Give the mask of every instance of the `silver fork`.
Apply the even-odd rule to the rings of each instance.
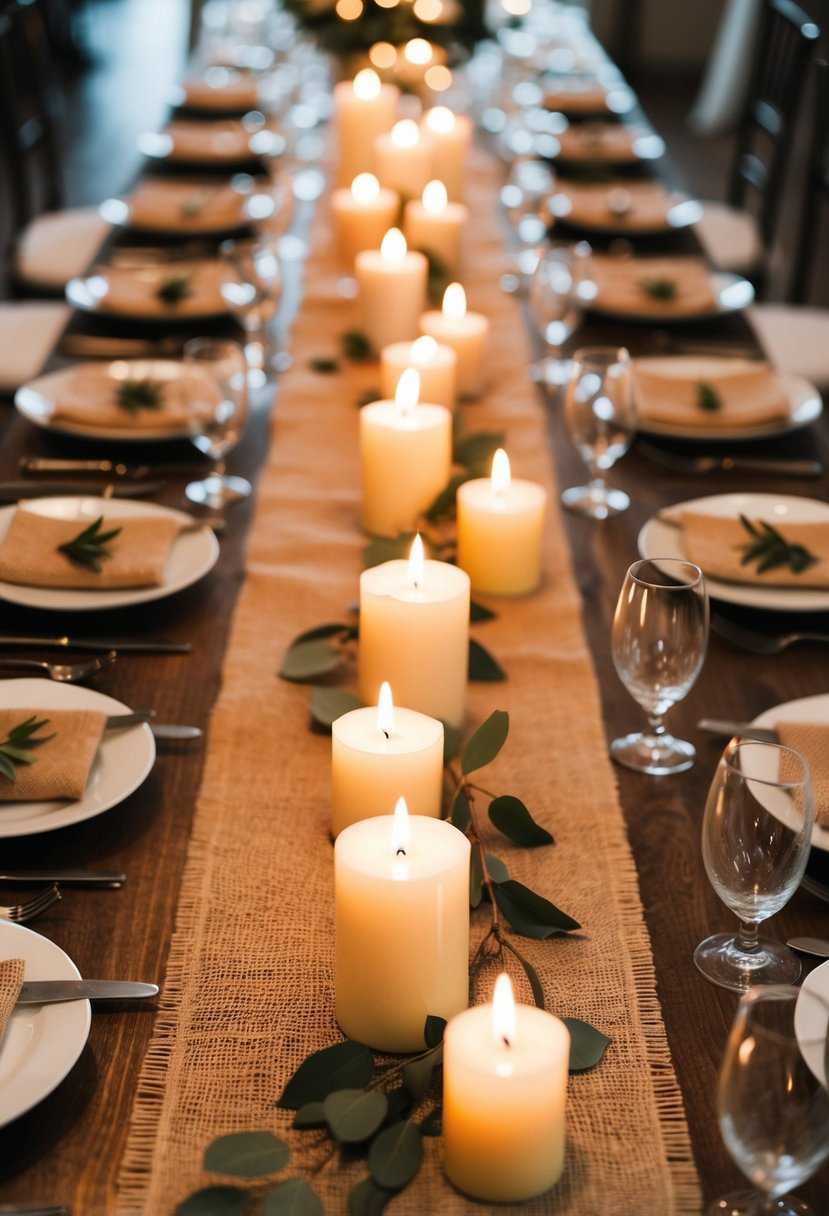
[[[22,923],[33,919],[45,911],[62,898],[57,884],[53,884],[43,889],[30,899],[19,904],[6,906],[0,905],[0,919],[6,919],[16,923]]]
[[[783,634],[765,634],[735,623],[727,619],[714,615],[711,620],[711,628],[728,641],[754,654],[768,656],[779,654],[795,643],[802,641],[829,643],[829,634],[815,631],[794,631]]]
[[[53,681],[71,683],[81,681],[95,675],[104,668],[114,663],[117,658],[117,651],[111,650],[105,654],[96,658],[69,664],[60,664],[43,661],[13,658],[0,658],[0,668],[43,672]]]
[[[819,461],[811,460],[738,455],[712,455],[690,456],[668,451],[639,438],[637,445],[638,450],[649,459],[673,471],[690,474],[738,470],[774,473],[796,477],[814,478],[823,475],[823,466]]]

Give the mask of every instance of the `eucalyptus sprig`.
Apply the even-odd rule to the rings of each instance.
[[[194,271],[185,271],[167,277],[158,286],[155,293],[156,297],[164,303],[173,306],[179,303],[193,294],[192,281]]]
[[[788,542],[779,531],[770,524],[762,520],[753,522],[740,513],[740,521],[753,540],[739,547],[743,555],[740,560],[742,567],[754,561],[758,562],[757,573],[761,573],[787,565],[793,574],[801,574],[820,560],[802,545]]]
[[[16,779],[16,767],[20,765],[30,765],[37,759],[32,753],[37,747],[54,737],[54,733],[40,738],[34,738],[37,732],[49,724],[50,718],[38,719],[36,715],[32,715],[9,730],[7,737],[0,744],[0,776],[5,777],[13,783]]]
[[[668,277],[655,277],[646,277],[639,280],[639,286],[643,293],[653,299],[666,301],[675,299],[677,294],[677,286],[675,281]]]
[[[102,533],[103,516],[99,516],[95,521],[82,531],[73,539],[58,546],[58,551],[63,553],[74,563],[85,567],[97,573],[102,571],[101,561],[112,556],[107,544],[122,532],[121,526]]]
[[[163,405],[164,386],[163,382],[147,378],[121,381],[116,388],[115,393],[117,406],[134,415],[140,409],[160,410]]]
[[[700,381],[695,384],[696,394],[696,406],[701,410],[708,412],[718,412],[722,407],[723,403],[721,395],[713,385],[705,381]]]

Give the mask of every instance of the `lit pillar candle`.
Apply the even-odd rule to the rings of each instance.
[[[338,183],[347,186],[360,172],[375,172],[375,141],[381,134],[391,131],[396,121],[400,92],[396,86],[382,82],[372,69],[365,69],[357,73],[354,81],[337,83],[334,92],[336,142],[338,157]]]
[[[360,583],[359,692],[364,704],[376,703],[382,681],[390,681],[401,704],[459,727],[464,716],[468,663],[470,584],[468,575],[455,566],[434,560],[424,561],[422,543],[417,536],[409,560],[392,560],[362,572]]]
[[[499,595],[520,595],[536,590],[541,578],[542,534],[547,495],[543,486],[524,480],[512,480],[508,456],[499,448],[493,460],[491,477],[467,481],[457,489],[457,563],[469,574],[473,591]]]
[[[354,710],[335,720],[332,727],[332,787],[331,832],[335,838],[346,826],[364,819],[387,814],[399,796],[403,795],[412,814],[439,818],[441,813],[444,728],[438,720],[409,709],[393,706],[390,684],[383,683],[378,705]]]
[[[419,197],[432,175],[432,140],[421,132],[417,124],[411,119],[404,119],[395,124],[389,133],[376,136],[374,143],[374,155],[377,175],[383,186],[395,190],[403,198]]]
[[[441,270],[448,276],[456,276],[461,260],[461,238],[468,216],[468,209],[463,203],[449,203],[444,183],[436,179],[429,182],[424,189],[420,200],[411,200],[405,204],[403,229],[409,246],[435,256]]]
[[[422,253],[408,250],[404,236],[396,227],[385,234],[379,250],[363,250],[355,258],[355,274],[357,282],[357,301],[360,330],[377,353],[385,346],[398,341],[412,339],[417,336],[419,318],[426,300],[428,275],[428,261]]]
[[[399,208],[399,198],[394,191],[380,187],[378,180],[373,174],[363,173],[356,176],[350,188],[341,188],[333,191],[331,198],[333,229],[338,254],[343,264],[352,269],[358,252],[368,249],[379,249],[384,235],[394,224]]]
[[[484,391],[486,384],[486,348],[489,331],[489,320],[481,314],[467,311],[465,291],[459,283],[451,283],[445,291],[441,311],[434,310],[426,312],[420,318],[420,331],[453,348],[457,356],[457,387],[459,397],[477,397]]]
[[[467,1009],[451,1021],[444,1036],[442,1129],[445,1171],[456,1187],[474,1198],[494,1202],[518,1202],[543,1193],[559,1180],[563,1168],[565,1137],[565,1113],[570,1034],[563,1022],[540,1008],[514,1004],[509,978],[504,974],[497,980],[493,1003]]]
[[[394,399],[401,375],[409,368],[414,368],[420,375],[420,395],[423,400],[436,403],[454,411],[456,403],[456,379],[457,357],[452,349],[428,336],[422,336],[411,342],[400,342],[384,347],[381,352],[381,396],[386,399]]]
[[[426,39],[418,37],[409,40],[400,47],[395,66],[396,77],[405,85],[414,88],[416,92],[424,83],[428,83],[430,73],[437,67],[445,65],[447,58],[445,49],[430,42]]]
[[[462,201],[465,190],[466,162],[472,133],[472,122],[466,115],[456,115],[446,106],[436,106],[429,109],[422,118],[421,125],[433,140],[433,169],[435,176],[445,183],[450,200]]]
[[[400,378],[394,399],[369,403],[360,412],[360,442],[363,527],[371,535],[394,536],[416,528],[419,517],[449,482],[452,462],[452,413],[443,406],[436,404],[419,404],[420,380],[417,370],[410,368]]]
[[[449,1019],[468,1005],[469,895],[470,842],[456,827],[441,819],[407,815],[405,801],[401,798],[392,814],[363,820],[342,830],[335,843],[335,1012],[344,1035],[383,1052],[411,1052],[424,1049],[424,1024],[429,1014]]]

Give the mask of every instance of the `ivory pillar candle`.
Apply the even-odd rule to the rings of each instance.
[[[376,136],[374,140],[374,161],[377,175],[382,185],[396,191],[403,199],[419,197],[432,176],[432,144],[429,136],[421,132],[417,124],[412,119],[404,119],[394,125],[390,132]]]
[[[456,1187],[474,1198],[494,1202],[520,1202],[542,1193],[558,1182],[564,1165],[565,1115],[570,1035],[564,1023],[543,1010],[513,1003],[508,977],[498,977],[494,1002],[469,1009],[454,1018],[445,1031],[443,1073],[443,1143],[445,1172]]]
[[[535,590],[541,581],[542,534],[547,495],[543,486],[524,480],[512,480],[508,458],[500,448],[494,456],[491,477],[471,480],[460,486],[457,493],[457,563],[469,574],[473,591],[498,595],[521,595]]]
[[[403,798],[395,814],[367,819],[346,827],[337,838],[334,853],[336,941],[335,952],[335,1013],[344,1034],[379,1051],[412,1052],[425,1048],[424,1028],[427,1015],[450,1018],[468,1006],[469,905],[468,900],[470,844],[466,837],[448,822],[423,816],[406,816]]]
[[[355,274],[357,282],[357,305],[360,329],[376,352],[394,342],[417,337],[418,323],[427,297],[428,263],[424,255],[415,251],[408,251],[405,239],[399,229],[392,228],[385,234],[379,250],[363,250],[355,258]]]
[[[371,535],[396,536],[402,532],[415,530],[419,517],[449,482],[452,462],[452,413],[439,404],[418,404],[419,378],[416,370],[408,369],[399,381],[394,399],[369,403],[360,412],[360,442],[363,528]]]
[[[422,336],[414,341],[394,343],[382,349],[380,366],[381,394],[384,399],[394,399],[401,375],[409,368],[414,368],[420,376],[420,396],[424,401],[437,403],[454,412],[456,404],[456,379],[457,357],[452,349],[428,336]]]
[[[489,320],[481,314],[467,311],[465,292],[459,283],[451,283],[445,291],[441,311],[433,310],[425,312],[420,319],[420,331],[453,348],[457,356],[457,387],[459,397],[477,397],[484,391],[486,384],[486,348],[489,331]]]
[[[395,124],[400,93],[396,86],[382,82],[372,68],[358,72],[353,82],[339,82],[334,89],[334,117],[338,158],[338,183],[346,186],[358,173],[375,171],[374,148],[376,138],[383,133],[390,131]]]
[[[341,262],[352,270],[358,252],[368,249],[379,249],[384,235],[394,224],[399,208],[399,198],[394,191],[382,188],[374,175],[362,172],[353,181],[350,188],[341,188],[334,191],[331,196],[332,222],[336,246]]]
[[[466,164],[472,132],[472,121],[465,115],[456,115],[446,106],[434,106],[426,112],[421,121],[422,128],[427,131],[433,142],[432,164],[435,177],[443,181],[446,187],[449,199],[453,201],[462,201],[465,193]]]
[[[457,567],[436,560],[423,561],[422,543],[417,537],[409,561],[397,559],[366,570],[360,578],[359,692],[364,704],[376,703],[382,681],[389,680],[401,704],[459,727],[464,716],[468,663],[470,584],[468,575]]]
[[[468,208],[461,203],[449,203],[444,182],[432,179],[425,187],[420,200],[413,199],[405,204],[403,228],[408,245],[434,256],[447,276],[454,277],[459,269],[461,258],[461,238],[468,216]]]

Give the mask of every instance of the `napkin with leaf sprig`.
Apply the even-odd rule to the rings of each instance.
[[[788,419],[790,415],[789,402],[779,380],[766,362],[744,359],[678,356],[634,359],[632,367],[634,390],[639,418],[644,423],[650,422],[706,431],[720,428],[759,427]]]
[[[715,311],[716,301],[707,264],[700,258],[690,256],[676,257],[624,257],[595,253],[591,260],[592,275],[597,289],[595,304],[604,311],[625,315],[663,317],[705,314]]]
[[[777,720],[774,726],[781,743],[799,753],[808,762],[815,805],[816,824],[829,829],[829,724]],[[785,755],[781,763],[781,781],[789,779]]]
[[[0,801],[30,801],[77,800],[83,796],[106,723],[107,714],[89,709],[69,710],[26,708],[0,708]]]
[[[25,960],[18,958],[0,960],[0,1044],[1,1044],[10,1018],[20,993],[25,973]]]
[[[231,185],[209,179],[184,181],[155,178],[146,178],[140,182],[128,200],[130,211],[130,222],[133,226],[153,231],[198,232],[210,232],[239,225],[245,221],[245,196]]]
[[[150,264],[143,266],[105,266],[99,271],[106,283],[106,290],[97,303],[100,310],[128,316],[171,319],[219,315],[229,310],[220,290],[228,277],[226,265],[219,259]]]
[[[127,374],[123,375],[123,362],[116,377],[108,368],[90,364],[81,364],[68,375],[56,393],[51,421],[118,430],[181,430],[211,417],[220,397],[216,384],[198,369],[182,367],[180,374],[175,376],[159,375],[152,361],[138,361],[127,365]]]
[[[780,587],[805,588],[829,587],[829,520],[794,521],[742,515],[726,516],[689,508],[678,511],[683,550],[688,559],[700,566],[706,576],[724,581]],[[678,517],[669,511],[663,517],[672,521]]]

